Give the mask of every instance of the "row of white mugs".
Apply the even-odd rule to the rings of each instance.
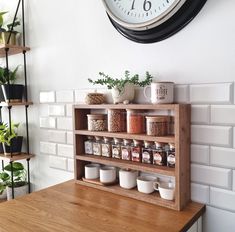
[[[174,200],[175,190],[173,185],[172,182],[159,182],[157,177],[151,176],[138,176],[138,171],[121,169],[119,171],[119,183],[122,188],[129,189],[135,188],[137,186],[138,191],[142,193],[149,194],[153,192],[155,190],[159,191],[161,198],[168,200]],[[101,183],[106,184],[108,184],[115,183],[117,178],[117,168],[112,166],[102,166],[99,164],[89,164],[85,165],[85,179],[90,180],[99,178]]]

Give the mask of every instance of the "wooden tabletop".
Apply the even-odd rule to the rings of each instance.
[[[69,181],[37,192],[36,192],[21,198],[0,204],[0,224],[1,232],[26,232],[30,231],[37,232],[70,232],[74,231],[85,232],[130,232],[140,231],[143,232],[165,232],[186,231],[202,215],[205,210],[205,206],[197,203],[190,203],[184,210],[179,212],[142,202],[132,199],[105,192],[77,184],[73,181]]]

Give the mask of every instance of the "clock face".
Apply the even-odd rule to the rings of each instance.
[[[139,30],[145,30],[159,25],[171,17],[183,4],[187,0],[103,0],[106,7],[107,11],[111,18],[121,25],[127,28]]]

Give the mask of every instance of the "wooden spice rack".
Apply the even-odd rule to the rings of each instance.
[[[134,104],[126,105],[120,104],[116,105],[108,104],[103,104],[101,105],[75,105],[73,108],[74,132],[75,150],[75,181],[79,184],[128,197],[154,204],[177,210],[182,210],[190,200],[190,120],[190,105],[186,104],[164,104],[160,105],[140,104]],[[108,132],[107,131],[101,132],[87,131],[87,114],[96,109],[102,110],[113,109],[132,109],[156,111],[166,110],[170,112],[174,115],[174,125],[175,135],[159,137],[151,136],[144,134],[129,134],[125,132],[120,133]],[[132,139],[163,142],[175,144],[176,162],[175,168],[163,167],[147,164],[129,161],[84,154],[84,142],[87,136],[97,136],[126,139]],[[175,201],[168,201],[160,198],[159,193],[155,192],[151,194],[144,194],[137,191],[137,189],[127,190],[122,188],[118,185],[108,186],[99,185],[83,181],[84,173],[84,166],[89,162],[93,162],[102,164],[115,166],[121,168],[127,168],[150,173],[156,173],[175,177]]]

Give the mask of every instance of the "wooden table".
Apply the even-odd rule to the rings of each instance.
[[[72,180],[37,192],[36,192],[21,198],[0,204],[0,231],[19,232],[36,231],[45,232],[68,232],[72,231],[87,232],[123,232],[135,231],[142,232],[162,232],[185,231],[205,212],[205,206],[197,203],[190,203],[183,211],[179,212],[142,202],[132,199],[105,192],[99,190],[76,184]]]

